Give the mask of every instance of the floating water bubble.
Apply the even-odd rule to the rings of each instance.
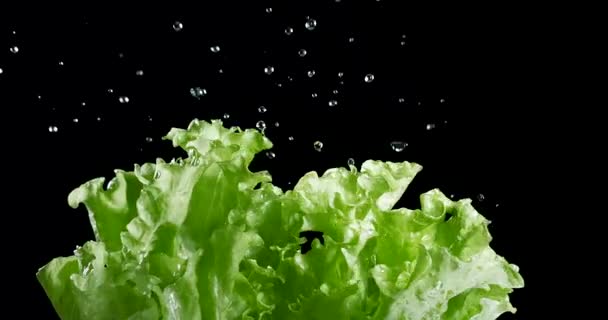
[[[289,27],[285,28],[285,34],[289,36],[290,35],[293,33],[293,29],[292,27]]]
[[[321,152],[323,147],[323,143],[320,141],[315,141],[313,144],[314,149],[318,152]]]
[[[301,57],[303,57],[307,55],[307,51],[305,49],[301,49],[298,51],[298,55]]]
[[[399,98],[398,99],[399,104],[400,103],[404,103],[405,101],[405,99],[401,97]]]
[[[262,120],[261,120],[256,123],[256,128],[260,130],[260,131],[264,131],[266,128],[266,123]]]
[[[18,46],[14,46],[9,49],[11,53],[15,54],[19,52],[19,50]]]
[[[287,80],[290,82],[292,82],[294,80],[293,77],[289,76],[287,76]]]
[[[308,77],[312,77],[317,73],[313,70],[311,70],[307,72]]]
[[[354,166],[355,164],[355,160],[352,158],[348,158],[347,163],[349,166]]]
[[[282,83],[277,83],[276,86],[280,88],[281,87],[283,86]]]
[[[348,41],[349,43],[353,43],[355,40],[355,38],[353,37],[349,37]]]
[[[49,132],[54,133],[58,132],[58,127],[56,126],[49,126],[48,129]]]
[[[288,139],[289,141],[293,141],[296,139],[292,136],[289,136]]]
[[[64,62],[63,61],[59,61],[58,63],[60,66],[64,66]]]
[[[107,92],[111,94],[114,92],[112,88],[108,88],[110,89],[107,89]]]
[[[264,106],[260,106],[259,108],[258,106],[258,111],[259,113],[263,113],[267,112],[267,108]]]
[[[331,92],[335,95],[336,95],[340,92],[336,89],[335,89]]]
[[[146,137],[145,140],[148,144],[149,143],[153,142],[153,138],[151,137]]]
[[[364,77],[364,81],[367,83],[371,83],[373,80],[374,82],[375,76],[372,74],[368,74]]]
[[[229,119],[230,117],[231,116],[227,113],[224,113],[223,115],[223,119]]]
[[[14,29],[12,32],[13,35],[16,35],[16,31]]]
[[[266,154],[267,158],[272,159],[274,159],[276,157],[275,153],[271,151],[267,151]]]
[[[317,98],[318,96],[318,94],[317,93],[313,93],[311,94],[312,98]]]
[[[124,56],[124,54],[122,53],[118,53],[118,57],[121,58],[125,57]]]
[[[129,101],[129,97],[125,96],[121,96],[120,98],[119,96],[119,102],[122,103],[128,103]]]
[[[390,144],[391,147],[393,151],[397,152],[401,152],[406,148],[408,144],[402,141],[392,141]]]
[[[86,106],[86,102],[81,102],[81,106],[84,106],[82,107]]]
[[[335,100],[330,100],[328,103],[328,104],[330,107],[334,107],[337,106],[338,102]]]
[[[183,28],[183,24],[179,21],[175,21],[173,24],[173,29],[176,31],[181,31]]]
[[[96,116],[96,121],[99,122],[101,122],[102,118],[98,116],[97,118]]]
[[[268,66],[264,68],[264,72],[268,75],[271,75],[275,70],[273,66]]]
[[[79,119],[77,118],[73,118],[73,122],[76,123],[80,122],[79,121]]]
[[[433,123],[430,123],[426,124],[426,130],[432,130],[437,126]]]
[[[482,193],[481,193],[477,195],[477,201],[481,202],[482,201],[486,199],[486,196]]]
[[[337,74],[339,78],[341,78],[345,75],[344,74],[343,72],[338,72],[338,74]]]
[[[143,70],[137,70],[136,73],[137,76],[143,76],[144,73]]]
[[[440,99],[440,103],[445,103],[446,100],[442,98]]]
[[[153,121],[153,117],[152,116],[148,116],[147,118],[148,122],[152,122]]]
[[[0,69],[0,74],[4,73],[3,72],[3,69],[1,67]]]
[[[280,125],[280,124],[278,121],[274,123],[275,128],[276,127],[279,127]]]
[[[269,7],[265,9],[266,13],[272,13],[273,9],[270,7]]]
[[[306,21],[305,26],[305,28],[309,30],[314,30],[317,25],[317,21],[314,19],[310,19],[310,18]]]
[[[406,42],[405,41],[401,41],[400,44],[401,46],[405,46],[406,44]]]
[[[39,94],[37,97],[38,100],[41,100],[42,98],[41,94],[40,96]]]
[[[216,53],[220,52],[221,48],[218,46],[212,46],[211,48],[210,46],[210,51],[214,53]]]
[[[501,205],[498,203],[496,203],[495,206],[497,208]]]
[[[194,87],[190,89],[190,94],[195,98],[200,99],[201,97],[206,95],[207,93],[206,89],[205,89],[198,87]]]

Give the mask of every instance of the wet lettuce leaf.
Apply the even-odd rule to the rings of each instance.
[[[321,176],[311,172],[302,177],[292,190],[285,192],[272,184],[269,172],[252,172],[247,168],[256,154],[273,146],[259,131],[224,127],[221,121],[193,120],[187,129],[172,129],[165,138],[189,153],[185,159],[136,165],[132,173],[116,169],[116,177],[104,188],[104,178],[92,179],[69,194],[68,201],[71,207],[86,206],[96,238],[76,249],[73,256],[56,258],[40,269],[36,275],[61,319],[332,319],[446,319],[494,319],[504,312],[516,312],[509,302],[509,293],[525,284],[516,267],[491,250],[488,221],[474,209],[469,199],[453,201],[436,189],[420,195],[420,209],[393,208],[422,166],[408,162],[397,163],[368,160],[358,169],[353,166],[328,170]],[[310,252],[302,253],[301,231],[321,231],[325,241],[313,240]]]

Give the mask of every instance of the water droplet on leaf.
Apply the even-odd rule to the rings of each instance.
[[[318,152],[321,152],[323,147],[323,143],[320,141],[315,141],[313,144],[314,149]]]
[[[408,144],[402,141],[394,141],[390,143],[390,145],[393,151],[397,152],[401,152],[406,148]]]
[[[310,18],[306,21],[305,26],[305,28],[309,30],[314,30],[317,25],[317,21],[314,19],[310,19]]]
[[[207,90],[199,87],[195,87],[190,89],[190,94],[194,97],[198,99],[199,99],[203,96],[207,94]]]
[[[266,123],[262,120],[261,120],[256,123],[256,128],[260,130],[260,131],[264,131],[266,128]]]
[[[173,29],[176,31],[181,31],[183,28],[183,24],[179,21],[175,21],[173,24]]]

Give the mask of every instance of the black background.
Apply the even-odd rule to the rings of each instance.
[[[472,197],[478,210],[493,222],[490,229],[496,251],[520,267],[527,286],[511,295],[519,319],[531,318],[539,303],[531,298],[541,290],[531,261],[544,240],[531,237],[535,212],[526,209],[530,190],[536,187],[530,175],[536,170],[535,152],[542,147],[542,138],[531,134],[535,66],[534,37],[523,12],[515,8],[453,7],[426,9],[391,1],[342,1],[300,1],[253,4],[206,2],[198,6],[143,7],[135,11],[116,8],[102,14],[96,9],[75,8],[4,13],[0,31],[0,89],[3,101],[5,140],[14,149],[4,157],[12,189],[17,190],[9,202],[16,204],[4,233],[17,232],[20,242],[16,272],[23,273],[17,298],[26,297],[39,317],[53,319],[53,311],[34,275],[37,269],[57,255],[70,255],[75,246],[93,237],[84,209],[72,210],[66,205],[67,194],[81,183],[98,176],[111,177],[115,168],[132,169],[133,164],[182,155],[160,138],[172,127],[186,127],[193,118],[208,120],[230,116],[224,123],[252,129],[260,119],[267,124],[266,134],[274,143],[274,160],[259,154],[252,169],[268,169],[279,186],[289,189],[305,172],[345,165],[349,157],[359,165],[366,159],[418,162],[425,167],[399,204],[417,208],[417,195],[436,186],[455,198]],[[402,153],[391,150],[390,141],[403,141],[409,144]],[[196,86],[208,92],[198,100],[189,93]],[[304,28],[308,16],[318,22],[313,31]],[[325,145],[320,153],[312,147],[317,139]],[[276,70],[270,76],[263,72],[269,65]],[[367,73],[375,76],[371,83],[363,81]],[[184,26],[179,32],[173,28],[177,20]],[[295,29],[291,35],[284,33],[287,26]],[[297,54],[301,48],[308,52],[303,58]],[[120,103],[119,97],[128,97],[129,103]],[[330,108],[328,101],[336,100],[338,104]],[[269,110],[259,114],[261,104]],[[306,76],[309,70],[316,71],[313,77]],[[219,45],[219,53],[209,49]],[[9,49],[18,46],[17,54]]]

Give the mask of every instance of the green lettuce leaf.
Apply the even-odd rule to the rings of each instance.
[[[491,250],[488,221],[474,209],[469,199],[453,201],[436,189],[420,195],[421,209],[393,208],[422,166],[407,162],[396,163],[367,160],[359,169],[353,167],[328,169],[320,178],[315,172],[306,173],[292,190],[285,192],[272,184],[268,172],[252,172],[247,168],[256,154],[273,146],[259,131],[224,127],[221,121],[209,122],[194,120],[187,129],[172,129],[165,138],[189,153],[185,159],[136,165],[133,172],[118,171],[105,189],[103,178],[91,180],[70,193],[68,200],[71,207],[85,204],[96,238],[76,249],[74,256],[56,258],[40,269],[37,277],[61,319],[333,319],[446,319],[496,319],[501,313],[517,311],[509,302],[509,293],[525,284],[516,267]],[[302,254],[302,231],[321,231],[324,243],[315,238],[310,251]]]

